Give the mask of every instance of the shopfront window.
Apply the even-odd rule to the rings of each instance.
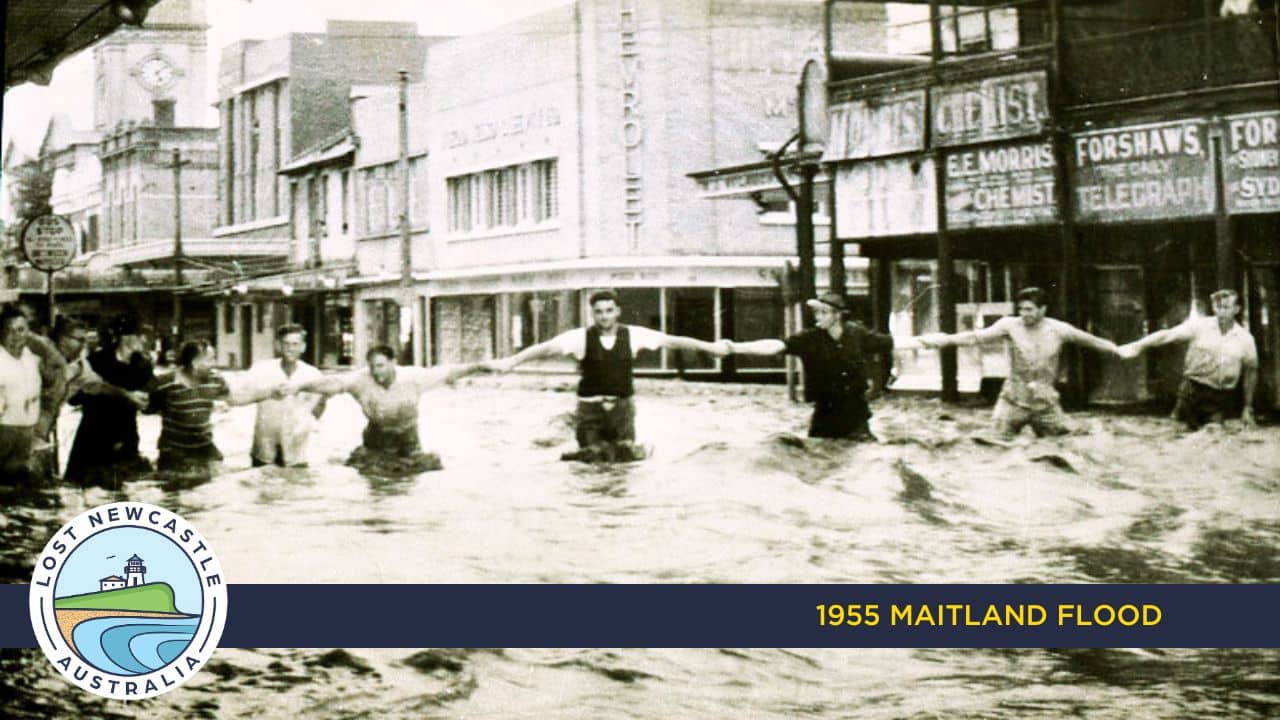
[[[512,351],[517,351],[550,339],[564,332],[581,326],[578,293],[570,290],[529,293],[516,293],[510,296],[510,313],[509,337]]]
[[[739,341],[748,341],[762,339],[783,338],[785,334],[783,301],[781,291],[776,288],[736,288],[726,294],[730,296],[732,308],[732,326],[727,336]],[[740,371],[763,370],[782,370],[785,366],[785,359],[783,355],[766,356],[736,355],[734,359],[736,369]]]
[[[667,295],[666,312],[666,333],[713,342],[716,338],[717,309],[715,288],[670,288],[665,291]],[[667,368],[679,371],[716,369],[716,357],[694,351],[667,350]]]
[[[354,336],[351,301],[350,294],[325,297],[322,314],[323,326],[320,336],[320,363],[325,366],[349,366],[354,364]]]
[[[631,325],[638,325],[657,330],[663,330],[661,306],[661,290],[656,288],[623,288],[617,290],[621,312],[621,322]],[[662,365],[660,352],[642,352],[635,358],[634,367],[638,369],[660,369]]]

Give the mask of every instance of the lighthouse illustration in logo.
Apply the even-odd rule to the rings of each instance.
[[[218,560],[201,535],[177,514],[152,505],[125,502],[91,509],[61,528],[38,559],[30,594],[31,617],[39,644],[59,672],[79,687],[105,697],[128,700],[154,697],[178,686],[201,668],[216,648],[226,617],[226,589]]]

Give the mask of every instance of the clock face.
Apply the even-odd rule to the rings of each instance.
[[[148,87],[155,89],[166,87],[173,81],[175,73],[173,65],[163,57],[153,56],[140,63],[137,69],[140,82]]]

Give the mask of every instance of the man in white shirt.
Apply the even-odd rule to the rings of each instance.
[[[1210,317],[1190,317],[1180,325],[1154,333],[1120,348],[1121,357],[1135,358],[1148,348],[1183,342],[1189,343],[1184,363],[1184,372],[1174,416],[1192,429],[1238,415],[1246,425],[1254,425],[1253,400],[1258,376],[1258,354],[1254,338],[1236,319],[1240,309],[1238,294],[1234,290],[1224,289],[1212,293],[1211,299],[1214,315]]]
[[[322,415],[327,400],[326,396],[310,393],[287,393],[280,391],[273,398],[260,401],[257,410],[251,459],[254,467],[272,464],[290,467],[301,467],[307,465],[307,445],[316,421]],[[322,379],[323,375],[318,369],[300,359],[306,345],[306,332],[299,324],[285,324],[276,330],[276,350],[279,357],[255,363],[243,377],[231,385],[233,397],[241,393],[258,394],[272,388],[282,388],[291,382],[300,384]]]
[[[40,419],[42,382],[40,360],[27,346],[29,331],[26,318],[18,308],[7,304],[0,311],[0,479],[11,482],[30,478],[30,458],[37,423]]]
[[[605,461],[630,461],[643,459],[646,453],[635,441],[633,390],[633,360],[640,351],[665,348],[688,349],[719,356],[728,354],[727,346],[686,337],[669,335],[643,327],[624,325],[618,322],[621,309],[615,292],[606,290],[593,293],[588,299],[594,322],[590,327],[571,330],[542,343],[530,347],[508,358],[487,363],[496,372],[506,372],[529,360],[554,356],[569,356],[578,360],[581,374],[575,420],[579,451],[563,454],[562,460]]]

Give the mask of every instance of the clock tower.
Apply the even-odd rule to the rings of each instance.
[[[94,76],[94,130],[107,132],[123,123],[148,124],[163,127],[201,127],[210,125],[206,94],[207,25],[204,0],[163,0],[150,10],[142,28],[124,26],[98,43],[93,50]]]

